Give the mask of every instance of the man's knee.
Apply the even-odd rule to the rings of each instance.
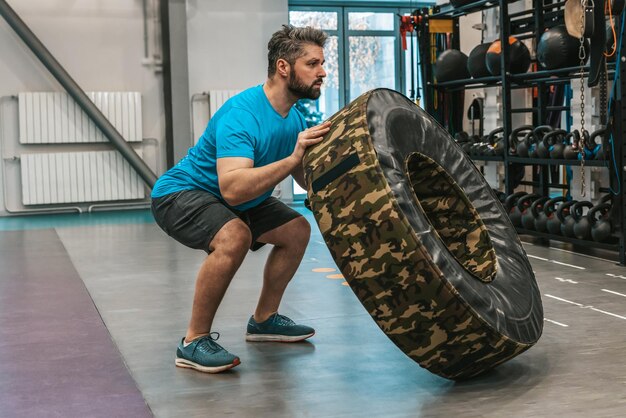
[[[212,252],[217,251],[234,254],[246,254],[250,247],[252,240],[252,235],[250,229],[244,222],[239,219],[233,219],[225,224],[218,232],[211,242],[209,248]]]
[[[289,244],[297,246],[306,246],[309,240],[311,232],[311,228],[309,223],[304,217],[300,216],[292,220],[289,224],[289,230],[286,236],[289,240]]]

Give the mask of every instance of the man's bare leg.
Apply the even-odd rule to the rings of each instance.
[[[258,241],[275,245],[269,255],[265,265],[262,290],[254,316],[255,321],[262,322],[278,311],[281,299],[288,284],[293,277],[301,262],[310,237],[310,226],[304,217],[298,217],[275,229],[267,232],[259,237]]]
[[[185,339],[186,343],[201,336],[209,334],[215,314],[232,279],[242,262],[250,247],[251,241],[251,232],[245,223],[239,219],[233,219],[225,224],[214,237],[210,245],[211,252],[204,261],[197,276],[191,317]]]

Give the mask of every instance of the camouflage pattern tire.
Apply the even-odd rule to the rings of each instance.
[[[492,190],[471,161],[443,128],[426,113],[404,96],[391,90],[377,89],[364,94],[331,118],[332,128],[322,142],[308,151],[303,162],[311,208],[333,258],[358,298],[385,334],[407,355],[429,371],[450,379],[468,378],[479,374],[518,355],[536,343],[543,330],[543,311],[539,291],[530,265],[514,228]]]

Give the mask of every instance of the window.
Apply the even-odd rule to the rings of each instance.
[[[297,104],[306,116],[308,125],[314,125],[326,119],[363,93],[375,88],[384,87],[399,91],[410,97],[419,97],[419,88],[417,42],[413,42],[413,54],[411,54],[411,42],[407,39],[408,50],[402,51],[398,15],[411,13],[410,9],[388,8],[325,7],[307,6],[290,6],[289,23],[298,26],[310,26],[322,29],[330,35],[325,50],[327,79],[322,87],[322,94],[317,101],[304,100]],[[302,198],[306,192],[294,183],[294,199]],[[413,71],[411,71],[411,55],[413,55]]]

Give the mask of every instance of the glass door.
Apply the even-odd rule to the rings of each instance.
[[[339,38],[341,17],[340,8],[319,8],[300,7],[289,10],[289,24],[300,27],[309,26],[324,30],[329,36],[324,50],[325,62],[324,66],[327,76],[322,86],[320,98],[316,101],[305,99],[299,101],[296,105],[303,114],[309,126],[317,125],[335,113],[343,106],[344,101],[343,90],[339,87],[342,79],[343,64],[340,59],[343,55],[343,45],[339,42]],[[293,200],[303,200],[307,192],[294,181],[293,186]]]
[[[348,103],[363,93],[375,88],[384,87],[399,90],[398,74],[399,60],[398,45],[396,33],[397,18],[393,12],[383,12],[361,11],[357,9],[348,9],[344,16],[347,29],[348,71],[349,76],[346,84]]]
[[[384,8],[370,9],[351,7],[290,6],[289,23],[295,26],[310,26],[324,30],[329,36],[325,50],[325,67],[327,74],[320,98],[316,101],[302,100],[297,104],[310,126],[318,124],[338,111],[361,94],[374,88],[385,87],[409,94],[409,84],[410,65],[403,65],[411,57],[406,51],[402,51],[399,32],[399,14],[408,12],[408,10],[395,8]],[[306,192],[294,182],[293,193],[296,200],[304,198]],[[413,73],[417,79],[417,64],[414,60]]]
[[[338,111],[343,105],[343,96],[340,92],[341,68],[339,57],[343,55],[343,47],[339,44],[340,18],[340,8],[317,8],[310,10],[306,8],[295,8],[289,11],[289,24],[300,27],[309,26],[323,30],[329,35],[324,52],[325,58],[324,66],[327,76],[322,86],[320,98],[316,101],[308,100],[301,100],[299,104],[310,126],[317,124]]]

